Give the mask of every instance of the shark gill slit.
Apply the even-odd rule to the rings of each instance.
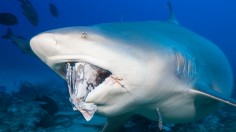
[[[195,79],[197,74],[196,67],[195,59],[190,55],[186,53],[184,55],[183,51],[182,54],[178,49],[174,48],[172,48],[175,56],[175,74],[179,80],[182,80],[183,82],[187,82],[187,85],[191,84]],[[190,87],[187,87],[187,91],[188,89]]]

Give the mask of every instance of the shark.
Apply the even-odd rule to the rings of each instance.
[[[233,77],[230,65],[225,55],[214,43],[199,35],[179,25],[173,14],[170,4],[168,3],[170,11],[170,19],[166,21],[120,22],[99,24],[88,26],[67,27],[44,32],[37,35],[31,39],[30,45],[35,54],[55,72],[68,82],[69,91],[74,108],[81,111],[86,119],[90,120],[94,113],[103,116],[107,117],[107,121],[102,131],[111,131],[117,129],[121,123],[125,121],[132,116],[137,114],[145,117],[149,119],[159,121],[159,127],[162,128],[162,122],[167,123],[183,123],[198,120],[214,112],[222,106],[222,104],[226,104],[236,107],[236,101],[230,97],[233,89]],[[75,86],[80,81],[88,82],[79,87]],[[78,72],[80,74],[79,81],[73,81]],[[87,70],[80,70],[86,67],[88,67]]]

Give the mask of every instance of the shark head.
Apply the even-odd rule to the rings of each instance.
[[[93,91],[89,92],[85,100],[88,103],[94,103],[98,108],[97,113],[106,116],[116,116],[136,109],[137,103],[146,102],[146,100],[143,100],[142,96],[146,96],[140,88],[141,87],[147,87],[147,85],[151,85],[150,81],[155,78],[148,76],[148,70],[153,70],[153,67],[157,72],[159,68],[154,66],[150,56],[154,56],[150,51],[149,56],[143,51],[141,47],[133,47],[120,39],[116,35],[112,35],[103,30],[95,26],[90,27],[81,27],[65,28],[48,31],[40,34],[32,38],[30,42],[31,47],[35,54],[53,70],[63,78],[66,79],[66,64],[69,63],[84,62],[90,64],[110,73],[95,87]]]

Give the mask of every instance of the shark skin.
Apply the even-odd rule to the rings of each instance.
[[[116,128],[124,121],[132,115],[138,114],[153,120],[159,120],[158,113],[164,123],[181,123],[194,121],[202,118],[214,112],[221,106],[222,102],[236,107],[236,101],[230,97],[233,89],[233,78],[231,68],[227,59],[223,53],[216,45],[197,34],[172,22],[147,21],[145,22],[133,22],[111,23],[100,24],[91,26],[71,27],[63,28],[44,32],[32,38],[30,44],[32,49],[37,56],[53,70],[63,78],[65,79],[65,64],[68,62],[75,62],[82,61],[110,71],[112,74],[108,77],[88,95],[85,101],[96,104],[97,108],[96,114],[108,117],[108,121],[103,131],[109,131]]]

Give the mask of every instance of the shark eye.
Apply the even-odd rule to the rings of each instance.
[[[85,32],[83,32],[81,36],[81,37],[85,39],[88,38],[88,34]]]

